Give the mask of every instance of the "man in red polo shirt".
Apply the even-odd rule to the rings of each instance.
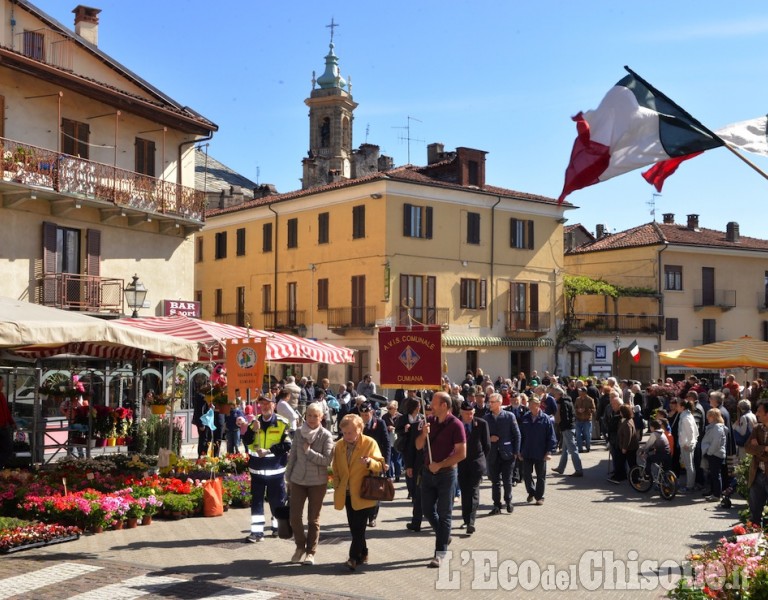
[[[448,393],[439,392],[434,395],[431,403],[433,416],[429,417],[415,443],[417,451],[424,449],[429,438],[429,446],[424,453],[425,465],[421,478],[422,510],[436,534],[434,557],[427,566],[431,568],[439,568],[441,562],[446,556],[451,531],[453,502],[457,485],[457,464],[466,457],[466,435],[462,422],[452,414],[452,399]]]

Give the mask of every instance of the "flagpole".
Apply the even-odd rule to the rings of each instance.
[[[661,92],[629,67],[625,65],[623,68],[656,95],[662,97],[683,114],[706,133],[716,139],[722,142],[724,147],[749,166],[764,178],[768,180],[768,174],[747,158],[740,153],[729,143],[724,140],[712,130],[708,128],[681,107],[665,94]]]
[[[730,143],[726,142],[724,147],[734,154],[734,155],[745,163],[764,178],[768,180],[768,174],[760,168],[754,163],[735,149]]]

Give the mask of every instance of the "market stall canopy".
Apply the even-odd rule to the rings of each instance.
[[[672,351],[659,353],[661,364],[715,369],[752,368],[768,368],[768,343],[748,336],[744,336],[736,339]]]
[[[354,350],[318,341],[282,333],[257,330],[178,315],[162,317],[150,317],[131,319],[121,319],[116,322],[137,329],[161,333],[199,343],[198,360],[221,360],[225,357],[221,342],[227,339],[253,337],[251,338],[267,337],[267,361],[289,363],[313,363],[342,364],[354,361]]]
[[[197,360],[197,345],[186,340],[151,332],[142,331],[109,321],[81,314],[9,298],[0,297],[0,348],[6,348],[20,355],[33,358],[44,358],[64,354],[70,354],[115,359],[133,359],[146,353],[149,357],[176,358],[183,360]]]

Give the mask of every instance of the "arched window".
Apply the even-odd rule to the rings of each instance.
[[[325,148],[330,147],[331,128],[330,123],[330,117],[325,117],[321,125],[320,130],[320,147]]]

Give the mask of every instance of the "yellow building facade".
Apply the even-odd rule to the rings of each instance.
[[[674,214],[668,212],[661,223],[648,223],[616,234],[604,234],[599,226],[597,238],[569,247],[566,233],[565,269],[568,274],[584,275],[626,288],[649,288],[656,293],[637,296],[621,296],[615,300],[601,296],[582,296],[577,299],[576,309],[579,339],[590,351],[583,350],[581,366],[584,372],[604,367],[622,377],[645,381],[670,374],[679,376],[687,370],[674,368],[663,369],[658,362],[658,353],[747,335],[768,340],[768,241],[741,236],[737,222],[724,223],[724,230],[699,227],[699,215],[688,215],[685,223],[676,223]],[[616,347],[625,350],[635,340],[641,348],[640,361],[636,363],[625,351],[616,356]],[[591,352],[598,344],[609,350],[601,359]]]

